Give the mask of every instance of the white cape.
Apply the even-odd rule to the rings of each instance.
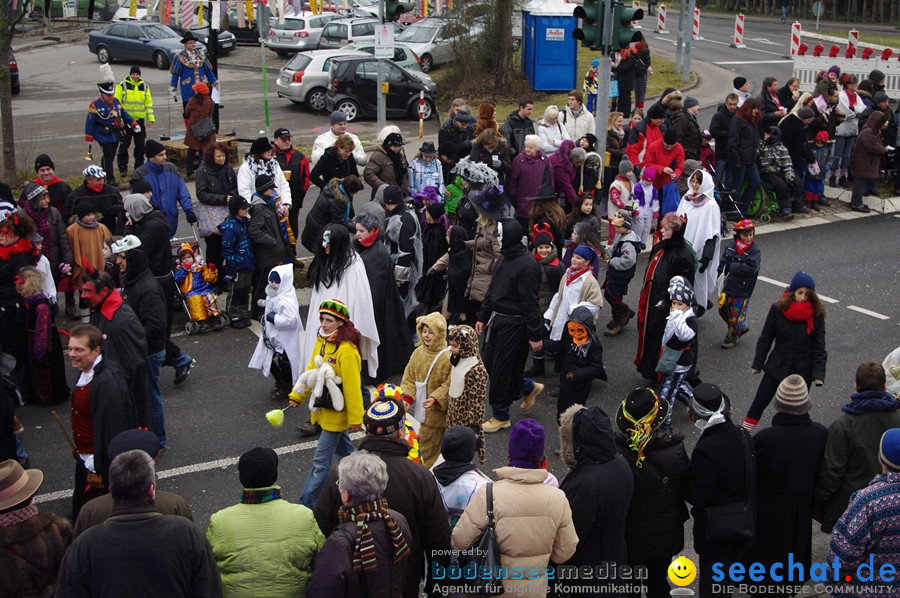
[[[711,198],[702,205],[696,207],[687,197],[683,197],[676,210],[676,214],[684,216],[686,221],[684,238],[691,244],[699,260],[702,255],[703,249],[708,239],[714,238],[721,239],[721,211],[714,197],[714,184],[711,175],[705,171],[701,170],[703,177],[699,192]],[[706,308],[709,300],[715,302],[718,298],[710,298],[709,294],[714,292],[720,255],[720,247],[721,243],[717,241],[715,245],[715,249],[711,260],[703,273],[695,272],[693,288],[697,305]]]

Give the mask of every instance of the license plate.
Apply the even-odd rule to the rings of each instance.
[[[278,40],[281,43],[292,43],[293,39],[292,37],[279,37]]]
[[[292,78],[287,75],[282,75],[281,78],[282,82],[286,84],[289,84]]]
[[[223,48],[230,48],[233,46],[233,42],[229,41],[228,42],[224,42],[222,45]]]

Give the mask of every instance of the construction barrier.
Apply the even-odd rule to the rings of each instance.
[[[790,54],[791,56],[795,56],[799,53],[799,49],[801,42],[801,22],[795,21],[792,25],[791,31]]]
[[[746,48],[746,46],[743,42],[744,30],[744,22],[745,18],[743,14],[740,13],[735,16],[735,26],[733,40],[731,47],[738,48]]]
[[[635,20],[634,19],[631,23],[632,28],[638,29],[642,29],[642,26],[641,26],[639,21]],[[633,3],[633,8],[638,9],[640,8],[640,1],[636,0]]]
[[[656,33],[661,34],[668,34],[669,32],[666,28],[666,6],[662,3],[658,8],[658,13],[657,28]]]
[[[700,8],[695,8],[693,17],[692,26],[692,40],[704,40],[705,38],[700,35]]]

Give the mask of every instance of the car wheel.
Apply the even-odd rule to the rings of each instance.
[[[326,94],[326,90],[323,88],[314,88],[307,93],[305,103],[308,109],[315,112],[320,112],[325,110]]]
[[[426,121],[430,119],[434,113],[434,107],[431,101],[427,97],[424,101],[423,116]],[[419,105],[417,100],[414,100],[411,106],[411,110],[412,118],[416,121],[419,117],[418,109]]]
[[[433,66],[433,58],[429,54],[425,54],[420,58],[422,71],[426,73],[430,72]]]
[[[97,50],[97,55],[99,63],[111,63],[113,60],[108,48],[104,46],[99,46]]]
[[[354,100],[346,99],[339,102],[334,109],[343,112],[346,116],[348,122],[353,122],[359,117],[359,109],[358,105]]]
[[[169,59],[165,52],[159,51],[155,51],[153,57],[155,66],[161,70],[166,70],[169,66]]]
[[[11,94],[14,95],[18,95],[20,92],[20,83],[17,81],[11,88]]]
[[[287,57],[289,53],[287,51],[281,50],[275,50],[276,54],[280,57],[283,58]]]

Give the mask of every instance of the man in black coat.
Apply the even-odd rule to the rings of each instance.
[[[489,433],[510,427],[510,405],[523,396],[523,373],[529,350],[540,351],[544,330],[543,323],[537,299],[541,280],[540,266],[531,254],[526,251],[521,225],[515,220],[506,220],[497,225],[501,230],[501,250],[475,326],[476,334],[486,333],[481,349],[483,362],[492,380],[488,394],[493,416],[483,425],[484,432]],[[499,206],[484,206],[485,202],[474,202],[476,209],[487,218],[498,220]]]
[[[778,95],[778,80],[774,77],[766,77],[763,81],[763,86],[762,90],[757,98],[760,103],[760,110],[763,116],[763,120],[760,124],[760,129],[764,130],[770,126],[777,126],[781,119],[786,116],[788,111],[781,105],[781,101]]]
[[[451,172],[454,166],[464,157],[470,156],[474,130],[470,127],[472,120],[471,112],[467,109],[459,109],[453,119],[442,126],[438,136],[438,151],[442,166],[445,184],[450,185],[455,177]]]
[[[728,151],[728,137],[731,121],[737,111],[738,105],[738,95],[731,93],[726,96],[724,103],[719,106],[716,113],[712,116],[709,127],[709,131],[715,142],[716,171],[720,182],[724,185],[729,171],[727,155]]]
[[[524,137],[530,134],[535,134],[534,123],[531,117],[533,109],[533,100],[524,98],[519,101],[518,109],[510,114],[507,119],[500,127],[499,132],[509,141],[509,150],[510,158],[513,158],[524,149]]]
[[[399,512],[406,517],[412,537],[407,539],[410,550],[409,572],[404,587],[403,598],[419,598],[419,582],[427,564],[432,560],[445,567],[449,562],[450,536],[449,519],[434,475],[427,469],[407,458],[411,446],[405,439],[404,407],[395,402],[395,409],[391,409],[387,418],[378,415],[379,410],[367,409],[364,419],[367,435],[359,444],[359,448],[378,456],[385,462],[389,479],[383,495],[390,508]],[[337,485],[338,469],[334,467],[325,483],[315,509],[316,519],[322,532],[327,535],[339,525],[338,510],[342,503]]]
[[[755,500],[748,485],[748,479],[755,479],[754,457],[752,453],[752,445],[746,432],[732,423],[730,399],[714,384],[703,383],[694,388],[694,396],[690,404],[690,416],[693,421],[705,420],[706,424],[692,453],[689,471],[682,484],[683,497],[692,505],[694,547],[700,559],[698,570],[701,598],[709,598],[716,595],[731,596],[731,592],[713,593],[712,567],[718,561],[727,565],[738,560],[741,553],[747,546],[747,541],[727,542],[706,540],[705,510],[710,507],[738,503],[748,500],[753,504]],[[746,464],[746,450],[750,450],[750,471],[748,476]]]

